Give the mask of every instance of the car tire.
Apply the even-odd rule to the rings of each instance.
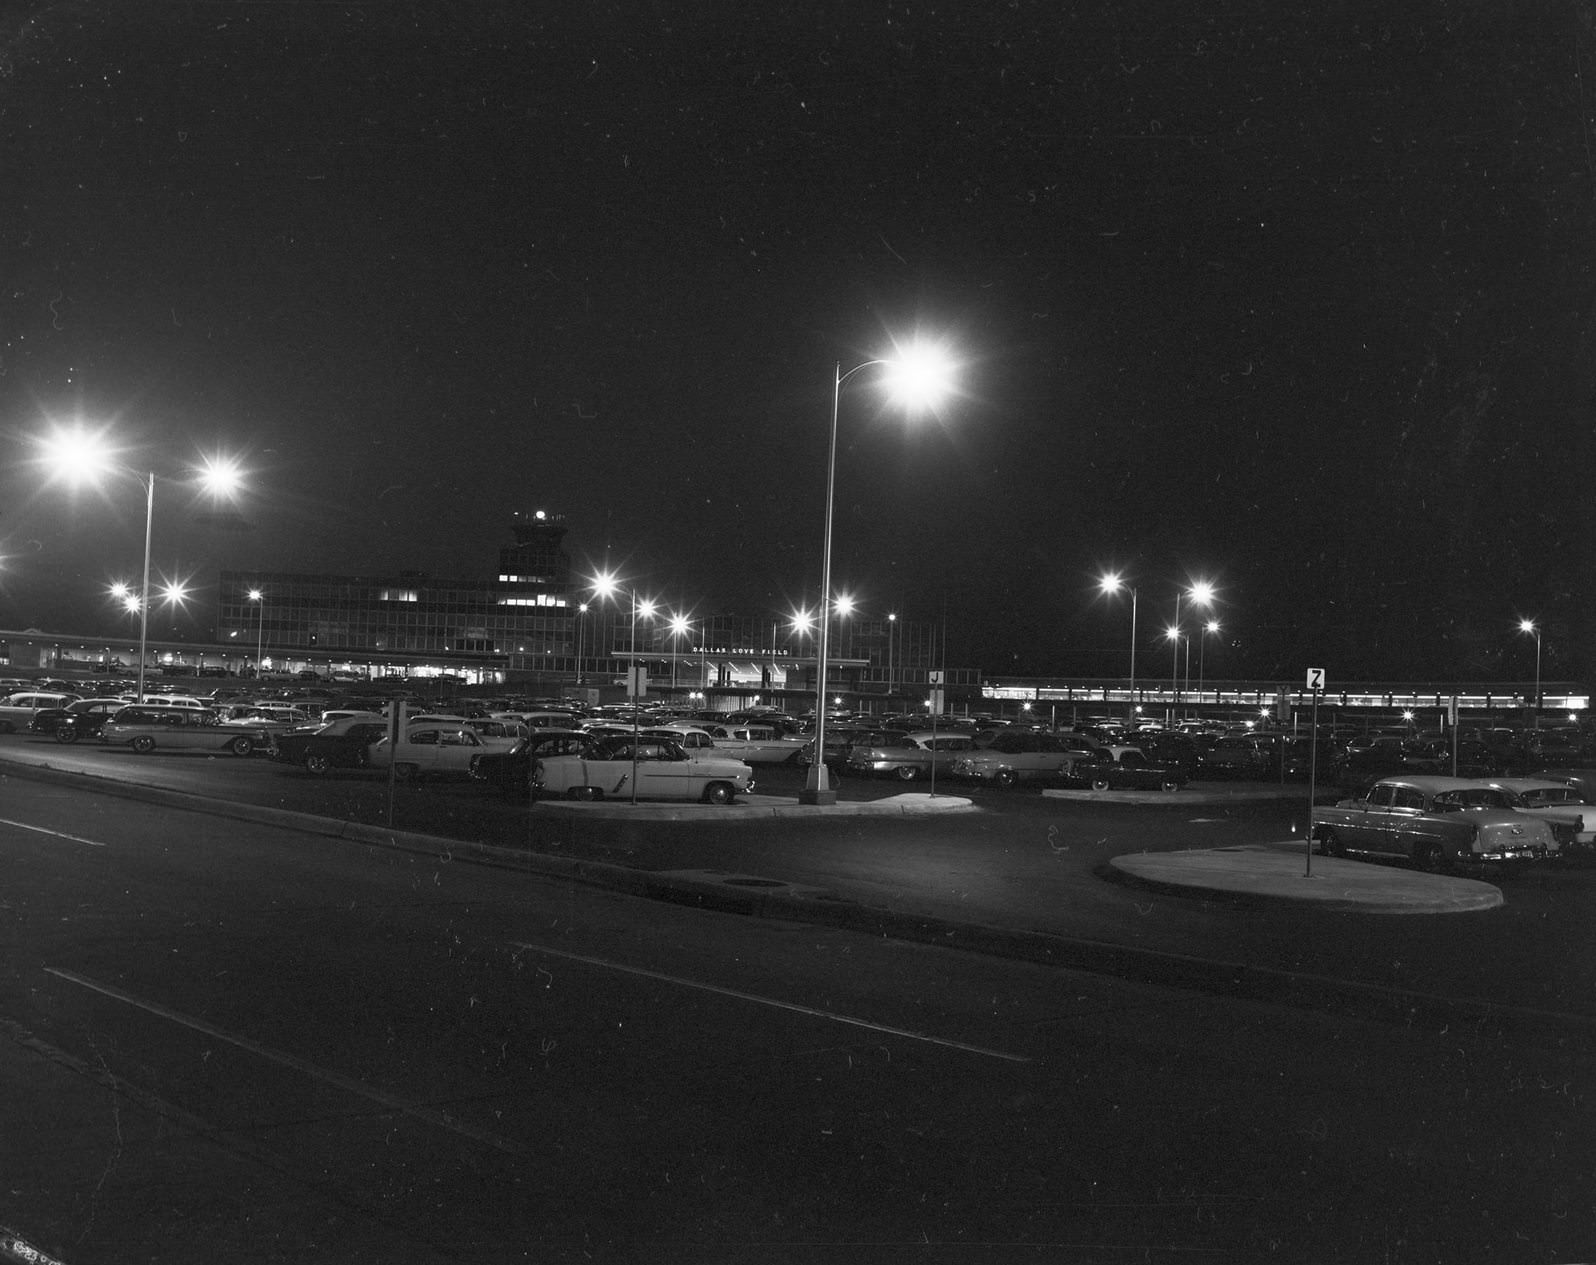
[[[77,729],[71,726],[58,726],[54,733],[55,742],[67,745],[77,743],[79,736]]]
[[[1182,789],[1182,783],[1177,780],[1166,778],[1161,783],[1161,789],[1166,792],[1173,793]]]
[[[735,788],[732,784],[724,782],[713,782],[706,786],[702,799],[706,803],[716,805],[726,805],[732,803],[735,797]]]
[[[896,770],[896,777],[901,781],[914,781],[918,779],[921,771],[915,766],[899,766]]]
[[[1335,857],[1345,857],[1347,853],[1346,846],[1335,829],[1326,827],[1321,829],[1319,836],[1321,850],[1323,854]]]
[[[141,735],[132,739],[129,745],[132,751],[139,754],[147,754],[155,749],[156,744],[154,738],[147,735]]]
[[[996,786],[1004,788],[1012,788],[1018,782],[1018,774],[1012,769],[1003,769],[994,774],[993,781]]]
[[[420,767],[412,763],[400,763],[395,766],[395,774],[398,779],[410,785],[417,785],[420,781]]]
[[[1441,844],[1431,841],[1424,841],[1416,844],[1412,855],[1415,866],[1423,872],[1434,874],[1445,874],[1451,869],[1450,862]]]
[[[330,763],[326,755],[319,753],[308,753],[305,757],[303,763],[306,772],[318,776],[325,775],[330,767]]]
[[[228,748],[235,756],[246,757],[253,752],[255,744],[253,739],[247,736],[240,736],[228,742]]]
[[[1091,783],[1091,789],[1096,792],[1104,792],[1111,789],[1111,784],[1107,778],[1095,777]]]

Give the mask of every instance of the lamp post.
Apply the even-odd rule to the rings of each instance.
[[[1217,634],[1220,630],[1220,623],[1216,620],[1209,620],[1203,626],[1202,631],[1203,635],[1200,643],[1199,664],[1199,702],[1201,702],[1204,691],[1204,671],[1205,653],[1207,634]]]
[[[677,646],[679,637],[691,631],[691,625],[687,618],[680,614],[676,614],[670,619],[669,624],[672,642],[672,677],[671,688],[674,696],[677,682],[677,661],[678,655]]]
[[[1214,590],[1212,585],[1205,581],[1192,583],[1186,591],[1177,589],[1175,601],[1175,618],[1167,634],[1172,642],[1172,694],[1175,700],[1170,715],[1172,723],[1181,702],[1181,695],[1178,676],[1178,652],[1180,639],[1184,636],[1180,621],[1180,612],[1182,597],[1186,597],[1193,606],[1210,607],[1214,599]],[[1189,638],[1187,648],[1187,684],[1189,688]]]
[[[1542,638],[1541,631],[1534,621],[1522,618],[1518,627],[1519,632],[1533,635],[1535,644],[1535,682],[1533,698],[1532,727],[1538,729],[1539,712],[1541,704],[1541,660]]]
[[[74,485],[84,482],[95,484],[101,476],[113,473],[134,475],[142,483],[145,494],[145,521],[142,584],[138,596],[140,619],[140,654],[137,678],[137,701],[143,702],[145,690],[151,555],[156,477],[155,471],[143,473],[117,465],[114,451],[105,443],[103,433],[91,433],[79,425],[69,430],[59,430],[48,439],[38,442],[44,453],[43,460],[53,473]],[[230,461],[209,457],[198,471],[200,483],[213,495],[224,495],[235,491],[242,479],[237,465]],[[173,601],[181,597],[181,585],[169,586],[169,596]]]
[[[258,625],[257,648],[256,681],[260,680],[263,669],[264,596],[264,591],[256,587],[248,591],[249,600],[258,604]]]
[[[842,384],[855,374],[872,367],[885,366],[893,390],[911,408],[929,407],[945,391],[950,366],[940,349],[915,345],[894,357],[865,361],[844,372],[839,361],[835,366],[828,451],[817,646],[815,758],[798,801],[816,806],[836,804],[836,792],[830,787],[825,758],[825,736],[827,709],[828,630],[832,606],[831,573],[838,425]]]
[[[898,615],[894,612],[889,612],[887,616],[888,624],[888,669],[887,696],[889,705],[895,691],[895,659],[894,655],[897,623]]]
[[[1138,589],[1133,585],[1127,584],[1116,572],[1101,577],[1100,588],[1104,594],[1111,595],[1123,588],[1130,591],[1132,605],[1130,651],[1129,692],[1127,703],[1127,722],[1133,724],[1134,720],[1136,670],[1135,666]]]
[[[578,605],[578,636],[576,674],[576,685],[581,686],[584,681],[583,671],[585,643],[585,633],[588,613],[590,608],[589,603],[583,602]]]

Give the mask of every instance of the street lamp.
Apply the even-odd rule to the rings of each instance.
[[[264,591],[258,588],[253,588],[248,591],[248,599],[258,604],[258,625],[257,648],[256,680],[260,681],[263,668],[264,599]]]
[[[1100,578],[1100,590],[1106,595],[1111,595],[1122,589],[1128,589],[1131,595],[1132,605],[1130,652],[1129,691],[1127,706],[1127,721],[1134,721],[1135,689],[1136,674],[1135,667],[1137,611],[1138,591],[1136,587],[1127,583],[1116,573],[1111,573]]]
[[[898,616],[894,611],[887,614],[888,626],[888,668],[887,697],[890,702],[895,690],[895,673],[894,646]]]
[[[99,478],[110,473],[136,476],[144,486],[146,506],[142,584],[138,596],[140,619],[140,653],[137,682],[137,701],[143,702],[146,667],[151,552],[156,472],[143,473],[119,465],[115,460],[116,451],[105,444],[103,433],[91,433],[80,425],[68,430],[58,430],[49,438],[38,442],[44,454],[42,459],[55,477],[60,477],[73,486],[86,482],[97,486]],[[207,458],[196,471],[200,485],[217,497],[235,492],[242,480],[236,463],[218,458]],[[181,586],[168,586],[168,600],[181,600]]]
[[[671,689],[674,696],[677,682],[677,643],[679,637],[691,631],[691,625],[686,616],[677,613],[669,620],[669,628],[672,640],[672,674]]]
[[[1181,629],[1180,616],[1181,601],[1183,596],[1194,606],[1208,607],[1212,605],[1215,591],[1212,585],[1205,581],[1197,581],[1184,590],[1177,589],[1175,601],[1175,618],[1167,634],[1173,643],[1172,652],[1178,651],[1179,641],[1183,634]],[[1170,714],[1172,721],[1181,702],[1178,673],[1178,654],[1172,653],[1172,691],[1175,705]],[[1187,678],[1189,687],[1189,639],[1187,649]]]
[[[832,604],[831,571],[838,425],[841,385],[855,374],[872,367],[882,367],[890,393],[913,412],[932,407],[948,388],[948,379],[952,366],[941,348],[917,343],[893,357],[865,361],[844,372],[839,361],[835,366],[828,454],[817,647],[815,757],[799,799],[801,804],[828,805],[836,803],[836,792],[830,788],[825,758],[825,735],[827,708],[828,629]]]
[[[583,640],[585,631],[586,616],[590,606],[584,602],[578,604],[576,674],[576,683],[579,687],[582,683]]]
[[[1209,634],[1218,634],[1221,629],[1219,622],[1211,619],[1204,624],[1202,630],[1203,637],[1200,642],[1199,665],[1199,703],[1204,691],[1204,668],[1206,639]]]
[[[1534,621],[1522,618],[1518,627],[1519,632],[1533,635],[1536,649],[1535,684],[1533,699],[1532,727],[1537,728],[1541,703],[1541,659],[1542,637],[1541,631]]]

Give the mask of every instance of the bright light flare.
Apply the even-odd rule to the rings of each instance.
[[[671,633],[675,636],[681,636],[687,634],[691,628],[690,622],[686,616],[678,614],[671,618],[669,624]]]
[[[603,601],[615,596],[619,587],[617,579],[613,573],[603,572],[592,578],[592,584],[596,597]]]
[[[1211,583],[1204,581],[1198,581],[1193,584],[1189,590],[1189,598],[1195,605],[1208,606],[1213,603],[1215,596],[1215,588]]]
[[[116,451],[106,442],[104,430],[91,431],[79,423],[69,428],[57,428],[52,435],[37,442],[41,452],[40,459],[49,471],[52,478],[59,478],[75,488],[84,484],[97,485],[100,479],[117,468]]]
[[[1517,629],[1522,633],[1532,634],[1537,631],[1534,621],[1529,619],[1521,619]]]
[[[796,632],[805,633],[812,631],[815,622],[813,614],[806,609],[794,612],[791,617],[791,626]]]
[[[1107,596],[1118,592],[1127,587],[1126,581],[1117,573],[1108,573],[1099,578],[1099,590]]]
[[[644,599],[638,602],[637,609],[637,614],[641,617],[651,619],[654,617],[657,609],[656,605],[652,600]]]
[[[852,614],[856,607],[855,599],[848,595],[839,595],[834,599],[833,610],[840,616],[846,616]]]
[[[207,492],[215,496],[233,496],[243,486],[244,476],[237,462],[227,458],[207,458],[198,470],[200,482]]]
[[[911,411],[933,410],[953,389],[953,377],[956,365],[943,346],[917,340],[884,362],[884,381],[890,395],[900,405]]]

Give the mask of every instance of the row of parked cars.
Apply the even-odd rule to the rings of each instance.
[[[1311,811],[1312,836],[1320,851],[1334,856],[1363,855],[1403,858],[1426,870],[1443,871],[1463,867],[1493,866],[1596,854],[1596,774],[1596,769],[1545,770],[1540,776],[1464,778],[1430,774],[1413,774],[1379,779],[1361,794]]]

